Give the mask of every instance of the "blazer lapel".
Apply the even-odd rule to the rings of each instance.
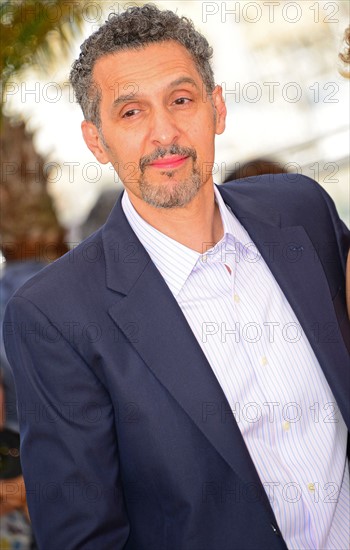
[[[246,229],[263,257],[294,311],[309,341],[322,368],[346,422],[350,427],[349,399],[348,401],[345,367],[349,365],[349,357],[338,323],[327,280],[316,250],[303,227],[299,226],[281,227],[279,213],[270,209],[263,211],[258,201],[239,193],[228,192],[222,187],[218,187],[225,201]]]

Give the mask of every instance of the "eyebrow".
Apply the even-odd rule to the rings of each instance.
[[[168,89],[176,87],[182,84],[189,84],[193,86],[198,90],[198,86],[194,79],[190,77],[180,77],[172,82],[168,85]],[[113,109],[120,105],[120,104],[135,100],[135,102],[138,98],[138,97],[137,93],[132,93],[128,94],[121,95],[116,99],[114,101],[112,107]]]
[[[196,88],[198,89],[198,86],[194,79],[193,79],[190,77],[180,77],[169,84],[169,88],[175,87],[182,84],[187,83],[192,85]]]

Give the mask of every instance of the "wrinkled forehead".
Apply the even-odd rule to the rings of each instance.
[[[105,55],[96,61],[93,72],[93,81],[100,91],[102,97],[115,101],[119,96],[129,94],[154,94],[165,88],[173,81],[186,78],[199,88],[203,88],[203,80],[189,51],[182,45],[174,41],[165,41],[136,48],[128,49]]]

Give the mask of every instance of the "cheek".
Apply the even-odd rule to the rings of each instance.
[[[203,131],[198,140],[196,149],[197,153],[197,162],[202,173],[204,177],[209,177],[212,173],[214,160],[215,156],[214,139],[212,136],[212,127],[210,126]]]
[[[139,161],[139,157],[137,155],[137,149],[135,145],[134,140],[128,136],[123,136],[118,130],[118,135],[111,133],[108,138],[107,141],[110,147],[109,151],[115,162],[119,165],[122,171],[128,163]]]
[[[142,154],[139,146],[135,142],[135,138],[132,143],[126,143],[126,137],[118,150],[117,161],[119,168],[118,172],[120,177],[125,185],[133,186],[137,183],[140,177],[140,171],[139,164]]]
[[[201,125],[195,125],[191,130],[191,141],[194,147],[197,151],[198,155],[201,155],[204,159],[207,157],[211,157],[215,139],[215,134],[214,121],[206,119]]]
[[[125,186],[129,187],[133,187],[138,183],[140,175],[139,170],[138,163],[130,161],[125,163],[124,162],[123,169],[119,174]]]
[[[195,138],[199,142],[209,142],[213,140],[215,135],[215,112],[211,109],[193,122],[189,124],[188,129],[188,134]]]

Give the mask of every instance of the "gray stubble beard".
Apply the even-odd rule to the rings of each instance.
[[[199,169],[196,165],[197,155],[196,151],[192,148],[184,147],[175,144],[168,148],[160,148],[151,154],[142,158],[139,164],[141,172],[141,176],[138,183],[142,199],[148,204],[154,207],[167,209],[183,207],[190,203],[199,191],[201,184],[201,177]],[[167,184],[165,183],[156,186],[148,181],[145,175],[145,171],[148,163],[159,158],[163,158],[167,154],[180,154],[189,155],[193,163],[192,173],[189,177],[174,185],[171,191],[168,188]],[[161,172],[161,175],[166,177],[170,180],[175,177],[175,170]],[[99,129],[99,135],[104,146],[107,150],[111,150],[103,134],[102,129]]]
[[[153,207],[167,209],[185,207],[196,195],[201,185],[201,181],[200,172],[196,166],[197,154],[194,149],[173,144],[170,148],[160,148],[150,155],[143,157],[140,161],[141,176],[139,180],[139,188],[142,199]],[[175,155],[175,154],[186,155],[193,162],[192,171],[190,176],[172,185],[170,181],[176,179],[176,170],[171,170],[160,172],[160,175],[169,180],[157,185],[148,181],[145,172],[148,164],[159,158],[163,158],[166,154]]]
[[[167,209],[172,208],[178,208],[186,206],[196,195],[201,185],[201,180],[199,172],[194,165],[192,174],[188,177],[171,186],[171,190],[167,182],[156,185],[149,182],[144,174],[141,177],[139,181],[139,189],[143,200],[148,204],[154,207]],[[168,178],[170,183],[176,176],[174,171],[168,171],[166,172],[161,172],[161,175]]]

